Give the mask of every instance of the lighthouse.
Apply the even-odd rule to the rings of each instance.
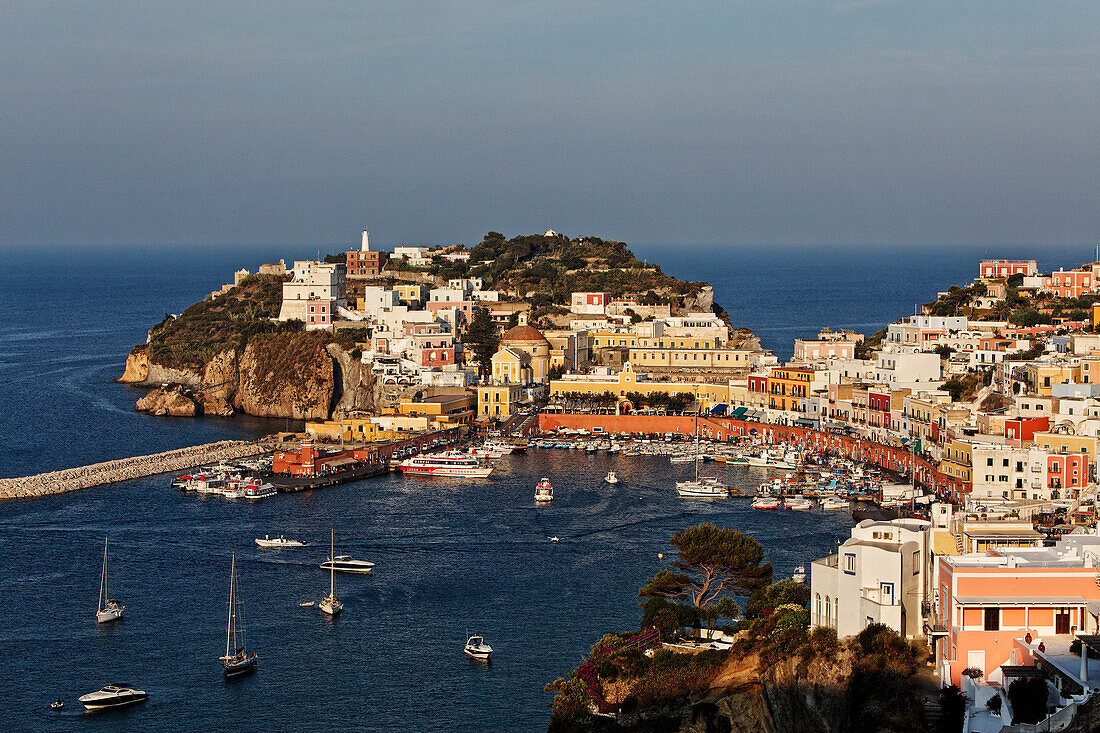
[[[365,252],[370,251],[369,246],[369,232],[363,229],[362,234],[361,251]]]

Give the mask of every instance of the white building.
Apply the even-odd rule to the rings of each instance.
[[[293,271],[293,278],[282,285],[282,301],[278,320],[283,321],[298,319],[309,325],[312,305],[314,315],[320,313],[320,307],[325,307],[329,324],[337,308],[346,307],[346,265],[342,263],[326,263],[311,261],[295,261]],[[315,324],[322,322],[314,320]]]
[[[366,286],[364,290],[362,312],[372,316],[376,316],[384,311],[393,309],[401,305],[398,291],[376,286]]]
[[[879,353],[874,374],[874,381],[888,384],[938,381],[942,379],[942,373],[940,355],[936,353]]]
[[[851,537],[838,547],[837,553],[811,563],[811,625],[835,628],[839,637],[853,636],[872,623],[883,623],[909,639],[922,633],[922,604],[930,593],[931,523],[925,520],[900,519],[891,521],[865,520],[851,530]]]

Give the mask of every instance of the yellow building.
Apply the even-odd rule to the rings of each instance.
[[[314,437],[355,442],[380,442],[393,440],[396,436],[389,431],[383,429],[371,418],[350,418],[342,420],[331,420],[305,423],[305,431]]]
[[[409,305],[425,303],[428,299],[430,291],[427,285],[417,284],[396,284],[392,289],[398,293],[399,300],[404,304]]]
[[[500,351],[493,357],[494,365],[501,352],[513,352],[501,356],[501,369],[514,376],[513,381],[523,384],[534,382],[545,384],[548,379],[550,363],[550,343],[538,330],[526,323],[526,313],[521,313],[519,317],[520,323],[503,334],[500,340]],[[511,369],[514,357],[521,362],[517,371]],[[496,370],[494,366],[494,380]]]
[[[1052,395],[1052,385],[1057,384],[1063,384],[1074,383],[1076,376],[1076,370],[1073,366],[1058,364],[1051,364],[1040,362],[1030,362],[1025,367],[1025,373],[1031,393],[1048,396]]]
[[[1083,453],[1088,455],[1090,463],[1096,461],[1097,451],[1097,439],[1091,436],[1075,435],[1047,432],[1036,432],[1033,437],[1035,446],[1046,450],[1051,453],[1066,454]]]
[[[470,421],[474,415],[476,407],[475,396],[468,394],[444,394],[418,399],[402,399],[399,404],[398,411],[400,415],[432,418],[433,423],[444,425],[466,423]]]
[[[739,369],[743,370],[753,368],[759,361],[760,353],[748,350],[717,348],[670,347],[646,346],[640,345],[629,349],[629,360],[637,368],[643,370],[649,368],[692,369]],[[641,341],[647,341],[652,339],[637,339]]]
[[[730,403],[731,388],[729,383],[676,382],[653,381],[635,373],[632,364],[628,362],[618,374],[601,377],[566,378],[550,381],[550,395],[561,397],[569,393],[597,396],[609,393],[621,397],[630,392],[636,392],[646,396],[665,392],[671,396],[680,393],[690,393],[706,407],[720,403]]]
[[[962,481],[968,482],[972,481],[972,446],[969,442],[954,440],[946,442],[939,468],[940,472],[954,477]]]
[[[523,398],[523,389],[520,384],[512,383],[510,384],[496,384],[478,385],[477,390],[477,411],[479,417],[485,417],[505,419],[511,416]]]
[[[809,397],[814,375],[813,369],[788,367],[774,369],[769,376],[767,381],[768,405],[771,409],[799,411],[803,401]]]

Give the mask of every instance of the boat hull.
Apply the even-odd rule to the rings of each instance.
[[[89,711],[97,711],[121,708],[136,704],[145,701],[149,695],[142,691],[135,691],[131,693],[108,697],[98,698],[94,698],[95,693],[78,698],[79,702]]]
[[[245,656],[245,659],[222,659],[225,679],[231,679],[241,677],[252,673],[256,670],[257,664],[257,655],[253,653]]]
[[[477,469],[465,468],[433,467],[415,467],[399,466],[398,470],[407,475],[418,475],[437,476],[453,478],[487,478],[493,471],[493,467],[475,468]]]

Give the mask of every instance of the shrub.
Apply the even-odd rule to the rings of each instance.
[[[567,678],[559,678],[545,687],[545,691],[556,693],[551,705],[555,719],[568,723],[583,723],[591,718],[587,688],[584,682],[577,677],[576,673],[572,672]]]
[[[1001,714],[1002,706],[1002,699],[999,694],[997,694],[987,700],[986,705],[987,709],[993,714],[998,716]]]
[[[955,733],[962,730],[968,699],[955,684],[950,686],[942,688],[939,693],[939,701],[941,709],[941,717],[936,727],[937,733]]]
[[[1048,685],[1044,677],[1029,677],[1014,680],[1008,687],[1008,696],[1014,716],[1011,724],[1024,723],[1036,724],[1046,717],[1047,711]]]

